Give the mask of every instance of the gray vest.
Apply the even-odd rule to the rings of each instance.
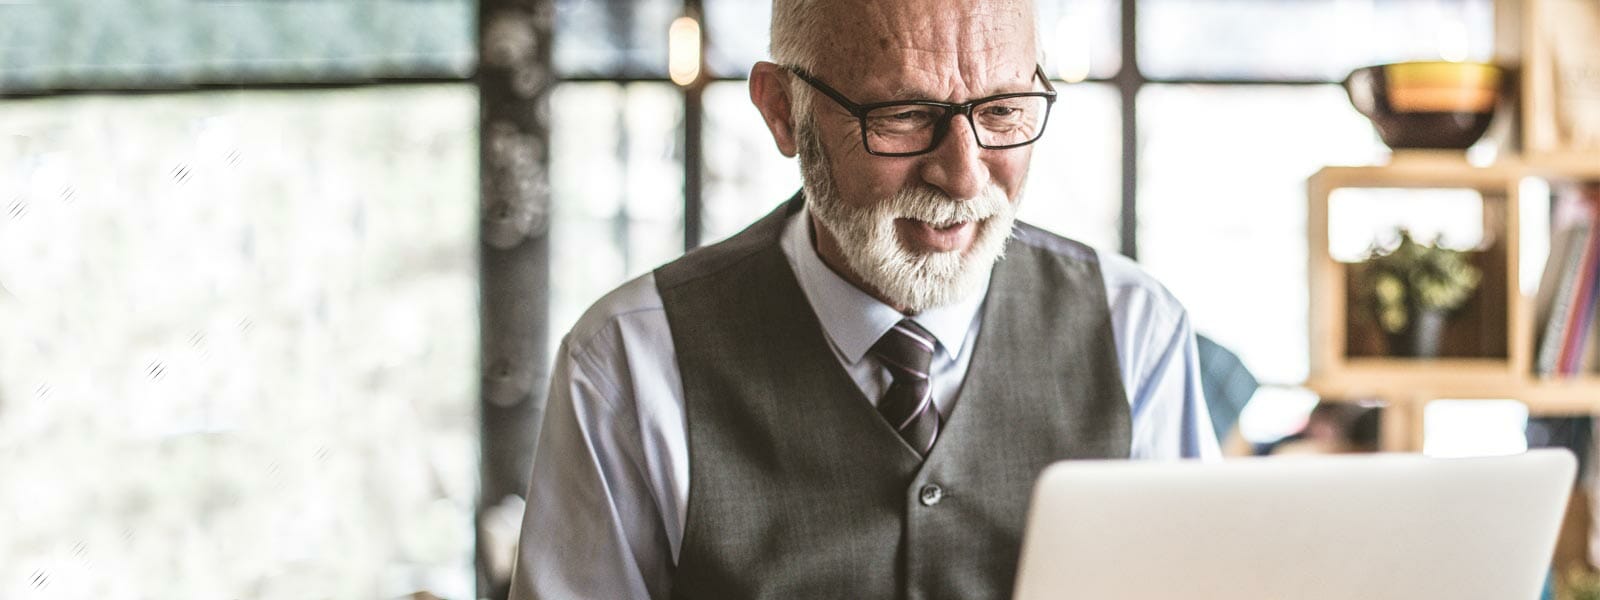
[[[958,399],[932,452],[924,462],[884,421],[839,363],[778,244],[785,220],[802,205],[798,197],[729,240],[692,252],[654,272],[675,345],[685,396],[690,475],[685,531],[674,577],[674,599],[815,598],[1002,598],[1010,596],[1032,482],[1050,462],[1072,458],[1127,458],[1130,450],[1130,422],[1097,255],[1085,246],[1021,224],[993,274],[973,357]]]

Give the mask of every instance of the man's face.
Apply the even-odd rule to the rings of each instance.
[[[883,157],[869,154],[863,144],[858,120],[827,96],[813,92],[809,115],[800,115],[800,157],[818,221],[819,252],[846,267],[859,280],[896,307],[914,312],[955,301],[980,286],[1009,232],[1015,203],[1019,200],[1031,155],[1031,146],[992,151],[978,146],[968,119],[952,117],[947,134],[930,153],[909,157]],[[829,8],[840,23],[821,42],[821,58],[813,74],[858,104],[909,99],[962,103],[996,94],[1037,90],[1031,8],[1026,2],[984,2],[980,0],[844,2]]]

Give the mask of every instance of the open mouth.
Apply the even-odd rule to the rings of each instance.
[[[908,218],[896,219],[896,226],[901,236],[902,241],[910,250],[920,252],[946,252],[963,250],[971,244],[978,221],[950,221],[937,223]]]

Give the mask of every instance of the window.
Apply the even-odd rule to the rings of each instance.
[[[1308,363],[1304,182],[1324,164],[1367,164],[1385,152],[1371,129],[1335,86],[1273,86],[1151,85],[1139,97],[1144,143],[1141,159],[1139,218],[1141,262],[1184,302],[1198,331],[1239,354],[1260,381],[1287,384],[1304,380]]]
[[[290,2],[208,2],[185,0],[12,0],[0,4],[0,91],[169,88],[201,83],[346,81],[366,78],[469,77],[475,61],[472,0],[385,1],[301,0]]]
[[[571,83],[558,86],[551,98],[552,132],[551,180],[555,205],[552,225],[553,273],[556,278],[552,286],[552,344],[557,343],[591,303],[622,282],[642,274],[683,253],[683,179],[681,143],[682,105],[674,85],[652,82],[620,85],[612,83]]]
[[[1140,71],[1154,79],[1322,80],[1339,81],[1354,68],[1374,64],[1418,59],[1490,60],[1493,48],[1493,4],[1491,0],[1298,0],[1290,3],[1274,0],[1138,0]]]
[[[470,85],[458,84],[288,93],[263,91],[131,96],[90,96],[6,101],[0,144],[0,309],[0,468],[9,483],[0,488],[0,598],[221,598],[394,597],[424,588],[456,598],[472,595],[472,520],[477,478],[477,334],[476,93]]]

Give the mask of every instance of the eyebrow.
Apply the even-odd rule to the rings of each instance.
[[[942,100],[930,100],[936,95],[924,89],[903,85],[891,90],[890,97],[882,102],[911,101],[930,101],[945,102]],[[987,93],[969,98],[965,101],[977,100],[1003,94],[1033,91],[1033,83],[1038,77],[1036,73],[1037,69],[1027,71],[1027,78],[1020,90],[1008,91],[998,91],[994,89],[986,90]]]
[[[934,94],[926,92],[924,89],[907,86],[902,86],[891,90],[888,101],[893,101],[905,99],[912,100],[919,100],[932,98]]]

